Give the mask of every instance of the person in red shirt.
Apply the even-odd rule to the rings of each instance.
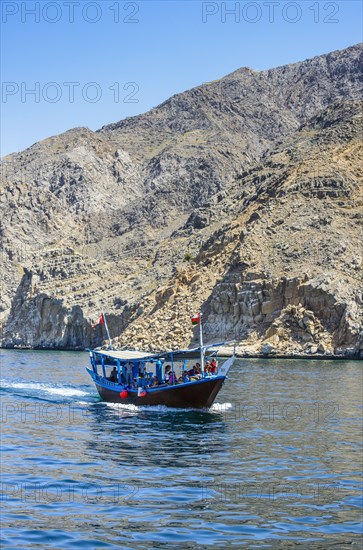
[[[213,357],[213,361],[212,359],[210,366],[211,366],[211,374],[216,374],[217,372],[217,363],[215,359]]]

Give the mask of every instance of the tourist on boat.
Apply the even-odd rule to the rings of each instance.
[[[165,368],[165,381],[170,385],[176,384],[177,382],[176,376],[170,365],[167,365]]]
[[[168,382],[170,373],[171,371],[171,366],[169,365],[168,364],[165,368],[165,381]]]
[[[198,380],[202,378],[202,372],[201,368],[200,363],[196,363],[195,368],[195,374],[193,378],[193,379]]]
[[[172,385],[177,384],[177,379],[175,374],[173,371],[169,373],[168,382],[169,385]]]
[[[129,362],[125,364],[126,374],[126,385],[130,387],[132,387],[133,383],[133,364],[130,362]]]
[[[196,373],[195,368],[197,367],[193,366],[188,372],[189,377],[190,376],[194,376]]]
[[[189,381],[190,380],[188,374],[187,370],[183,371],[178,379],[178,383],[184,383]]]
[[[182,380],[185,384],[185,382],[189,382],[190,381],[190,377],[189,376],[188,371],[184,371],[182,374]]]
[[[215,358],[213,358],[211,362],[211,374],[213,374],[213,375],[217,373],[217,363]]]
[[[112,370],[108,379],[113,382],[117,382],[118,381],[118,377],[117,368],[114,366]]]
[[[190,371],[188,372],[189,380],[191,381],[195,381],[201,379],[201,374],[197,372],[196,366],[192,369],[193,374],[189,374],[190,372]]]
[[[160,385],[160,382],[157,376],[155,374],[152,378],[151,382],[151,386],[156,386]]]

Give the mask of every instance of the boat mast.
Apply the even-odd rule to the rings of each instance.
[[[103,310],[102,313],[104,321],[105,327],[109,341],[110,349],[113,350],[112,342],[108,328],[108,327],[105,314]]]
[[[202,314],[200,311],[199,315],[200,319],[199,325],[200,345],[200,355],[201,365],[202,377],[204,374],[204,359],[203,340],[202,321]]]

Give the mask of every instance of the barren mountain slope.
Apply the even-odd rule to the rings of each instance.
[[[18,345],[79,348],[102,341],[101,330],[92,331],[90,324],[103,306],[109,315],[111,331],[125,343],[151,346],[157,328],[155,347],[173,344],[162,336],[171,329],[167,320],[173,315],[175,341],[186,345],[192,336],[186,318],[199,304],[205,312],[209,338],[233,334],[250,339],[250,349],[260,348],[274,319],[288,305],[281,277],[304,279],[295,285],[292,299],[313,309],[306,295],[324,294],[325,290],[315,290],[315,278],[325,276],[324,286],[334,302],[348,304],[355,324],[360,318],[352,305],[354,300],[359,310],[358,277],[360,272],[358,171],[361,160],[358,145],[360,136],[361,48],[357,46],[286,67],[259,72],[243,68],[224,78],[175,96],[146,114],[109,125],[96,132],[81,127],[41,142],[21,153],[8,156],[3,163],[1,242],[3,256],[2,269],[1,318],[3,325],[3,345]],[[347,314],[340,308],[325,337],[326,349],[359,348],[358,336],[336,333],[337,326]],[[296,339],[296,349],[308,352],[318,338],[304,342],[284,328],[287,336],[272,344],[283,352]],[[270,285],[270,307],[254,295],[248,284],[268,298],[264,284]]]
[[[361,347],[362,313],[363,298],[360,284],[362,269],[361,245],[362,239],[362,193],[360,168],[363,160],[361,137],[362,125],[362,105],[358,103],[337,104],[321,113],[280,147],[264,158],[262,163],[243,177],[243,192],[236,186],[229,199],[220,204],[216,213],[227,222],[211,236],[193,262],[177,271],[167,284],[145,300],[143,314],[133,319],[119,341],[122,345],[130,342],[151,348],[184,346],[194,338],[189,318],[199,307],[204,314],[205,330],[209,340],[235,338],[242,342],[241,350],[257,353],[266,350],[281,353],[353,353]]]

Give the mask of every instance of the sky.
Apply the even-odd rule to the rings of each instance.
[[[297,2],[272,0],[252,1],[247,0],[222,2],[193,0],[175,1],[119,1],[115,0],[13,1],[1,0],[1,156],[27,148],[38,141],[76,127],[84,126],[95,130],[105,125],[146,111],[179,92],[219,78],[241,67],[262,70],[298,61],[347,47],[362,41],[362,4],[360,0],[328,1],[305,0]]]

